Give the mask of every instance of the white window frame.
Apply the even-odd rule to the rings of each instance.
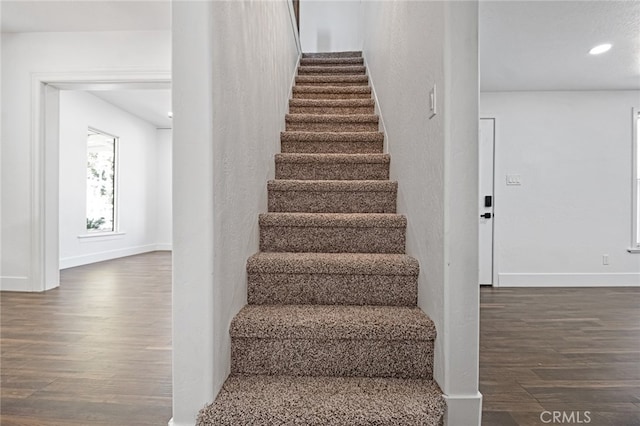
[[[120,164],[119,153],[120,152],[119,145],[120,137],[116,135],[104,131],[91,126],[89,126],[87,130],[114,138],[114,177],[113,222],[113,231],[106,231],[86,233],[78,236],[79,239],[92,239],[98,237],[109,237],[125,235],[125,232],[120,231],[119,224],[119,174],[120,176],[119,169]]]
[[[632,194],[632,209],[631,244],[628,251],[634,253],[640,253],[640,200],[639,196],[640,188],[640,162],[637,160],[640,152],[640,135],[639,133],[640,109],[634,107],[632,110]]]

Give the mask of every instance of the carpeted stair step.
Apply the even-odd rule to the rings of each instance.
[[[385,306],[314,305],[246,305],[233,319],[230,326],[231,344],[231,374],[256,374],[281,375],[386,377],[432,379],[433,345],[436,333],[434,323],[418,307]]]
[[[270,180],[268,184],[268,212],[338,213],[396,213],[397,182],[378,180]]]
[[[292,91],[294,99],[371,99],[371,88],[368,86],[361,86],[357,85],[355,86],[294,86]]]
[[[306,53],[302,53],[302,58],[328,58],[351,57],[362,57],[362,51],[344,51],[342,52],[328,52]]]
[[[360,74],[364,75],[366,71],[365,66],[361,65],[325,65],[321,66],[309,65],[302,65],[298,67],[298,75],[323,75],[327,74],[338,75],[347,75]]]
[[[321,115],[317,114],[287,114],[285,118],[285,130],[290,131],[347,132],[371,132],[378,131],[378,116],[374,114],[347,114],[335,115],[325,114]]]
[[[402,215],[369,213],[359,214],[317,213],[265,213],[259,215],[260,239],[260,251],[271,252],[315,252],[338,253],[342,252],[355,253],[405,253],[406,218]]]
[[[364,75],[322,75],[318,76],[302,75],[300,76],[296,76],[295,81],[296,86],[368,86],[368,76]]]
[[[375,105],[373,99],[291,99],[289,102],[289,112],[293,114],[373,114]]]
[[[302,57],[300,63],[301,66],[307,66],[340,65],[363,65],[365,59],[361,57],[336,57],[314,58],[308,58]]]
[[[334,426],[416,426],[442,426],[445,407],[445,402],[439,386],[433,380],[379,378],[325,377],[257,376],[232,375],[225,382],[215,401],[199,413],[197,426],[281,425]]]
[[[295,154],[275,154],[275,179],[316,180],[384,180],[389,179],[390,156],[385,154]]]
[[[354,154],[383,153],[384,134],[379,132],[281,132],[281,153],[343,153]]]
[[[418,261],[408,255],[394,254],[345,253],[269,253],[259,252],[248,259],[247,264],[248,288],[248,304],[312,304],[331,305],[336,304],[359,305],[415,306],[417,302],[417,280],[419,269]]]

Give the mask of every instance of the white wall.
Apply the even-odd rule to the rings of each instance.
[[[478,392],[478,324],[477,247],[477,127],[478,113],[477,2],[364,2],[363,50],[386,136],[386,147],[391,156],[391,178],[398,181],[398,212],[408,216],[407,253],[419,259],[421,270],[419,277],[419,305],[436,323],[437,332],[434,376],[447,396],[449,425],[479,425],[481,396]],[[434,84],[438,87],[438,114],[430,120],[429,93]]]
[[[93,32],[89,33],[19,33],[2,35],[2,89],[1,180],[1,191],[2,251],[0,288],[16,290],[42,290],[44,286],[35,275],[33,262],[37,261],[34,250],[34,237],[39,232],[37,227],[40,220],[34,202],[39,183],[33,181],[33,176],[38,174],[31,167],[38,162],[31,157],[44,154],[35,150],[36,124],[32,122],[32,110],[34,97],[32,79],[41,74],[62,76],[70,74],[88,75],[92,72],[118,73],[166,72],[170,70],[170,34],[166,32]],[[56,285],[48,282],[47,286]]]
[[[274,174],[274,154],[279,151],[279,133],[284,127],[284,119],[299,53],[291,21],[289,2],[173,2],[173,27],[174,197],[174,275],[173,284],[174,304],[173,425],[193,425],[198,411],[214,398],[230,370],[230,340],[228,332],[231,319],[246,302],[246,259],[258,250],[258,214],[267,210],[266,183]]]
[[[156,143],[157,163],[155,180],[158,191],[156,192],[157,198],[155,209],[157,217],[156,224],[155,242],[157,250],[172,250],[172,129],[157,129],[156,134]]]
[[[640,285],[640,254],[627,252],[631,238],[631,191],[632,107],[640,108],[640,91],[594,91],[590,92],[522,92],[482,93],[481,98],[481,116],[496,118],[495,211],[495,266],[498,270],[498,286],[605,286]],[[506,174],[520,174],[522,186],[506,186]],[[603,265],[603,254],[609,254],[609,266]]]
[[[318,0],[314,1],[302,0],[300,4],[300,41],[303,52],[353,51],[362,51],[361,12],[361,0],[331,1]]]
[[[60,198],[59,235],[60,247],[59,252],[61,269],[124,256],[156,250],[159,242],[158,230],[162,227],[159,220],[159,202],[161,198],[166,202],[170,194],[170,186],[158,179],[161,173],[158,167],[159,157],[163,157],[164,163],[170,152],[170,134],[159,143],[156,127],[86,92],[62,90],[60,94],[60,167],[59,194]],[[88,126],[118,136],[117,182],[117,204],[118,232],[123,235],[80,237],[86,235],[86,137]],[[165,210],[162,217],[165,230],[170,224],[170,211]],[[164,233],[165,244],[171,242]]]

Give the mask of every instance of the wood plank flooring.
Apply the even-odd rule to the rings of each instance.
[[[61,287],[44,293],[19,293],[3,292],[0,296],[0,348],[1,352],[0,421],[1,426],[108,425],[166,425],[171,417],[171,253],[155,252],[65,270],[61,271]]]
[[[166,425],[171,415],[171,260],[168,252],[156,252],[61,271],[61,288],[44,293],[0,293],[0,328],[1,374],[0,425],[7,426]],[[591,425],[640,426],[640,288],[499,289],[481,288],[480,390],[484,396],[483,426],[543,425],[539,414],[544,411],[590,412]]]
[[[640,288],[533,288],[497,289],[483,286],[481,290],[480,359],[480,391],[483,395],[483,425],[491,426],[536,425],[551,424],[552,413],[539,418],[543,411],[565,411],[569,417],[574,411],[574,424],[578,424],[578,411],[583,424],[625,426],[640,425]],[[586,421],[584,411],[589,411],[590,422]]]

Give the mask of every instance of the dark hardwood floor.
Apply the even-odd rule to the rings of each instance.
[[[483,425],[497,426],[559,424],[551,422],[553,413],[540,416],[542,412],[565,411],[567,417],[573,415],[573,423],[565,420],[564,424],[579,424],[625,426],[640,425],[640,288],[533,288],[503,289],[481,288],[480,359],[480,390],[483,395]]]
[[[155,252],[61,271],[61,287],[45,293],[0,293],[0,321],[1,379],[0,422],[1,426],[166,425],[171,415],[171,260],[168,252]],[[626,426],[640,425],[640,288],[503,289],[481,288],[480,390],[483,394],[483,425],[494,426],[559,424],[540,420],[542,411],[573,413],[574,424],[579,424],[577,414],[582,424]],[[589,423],[583,414],[589,410]],[[542,418],[549,420],[552,413]]]
[[[61,284],[59,288],[43,293],[19,293],[3,292],[0,296],[0,323],[1,377],[0,422],[1,426],[104,425],[166,425],[171,417],[171,257],[169,252],[154,252],[61,271]]]

